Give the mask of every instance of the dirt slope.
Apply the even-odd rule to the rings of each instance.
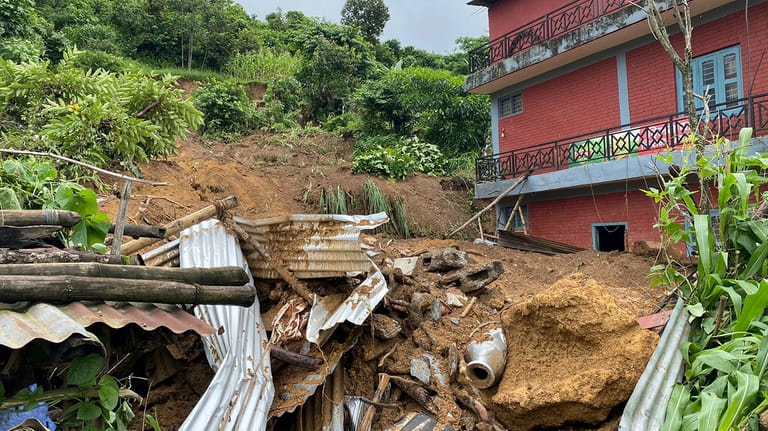
[[[418,175],[404,182],[394,183],[365,175],[350,175],[351,163],[349,159],[353,145],[335,136],[323,133],[306,136],[277,135],[258,132],[231,143],[207,143],[194,136],[182,144],[178,154],[163,161],[155,161],[139,166],[146,179],[172,183],[165,188],[136,184],[128,211],[129,222],[156,224],[166,223],[228,195],[235,195],[241,204],[233,211],[236,215],[253,219],[290,213],[316,213],[321,188],[340,186],[353,195],[358,194],[365,180],[373,180],[391,198],[404,197],[406,211],[411,224],[411,231],[423,235],[441,235],[471,217],[471,195],[469,190],[444,190],[438,177]],[[112,217],[116,215],[119,199],[110,194],[101,207]],[[484,219],[490,223],[493,216],[489,214]],[[121,184],[116,184],[115,190],[121,190]]]

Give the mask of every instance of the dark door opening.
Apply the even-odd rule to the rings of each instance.
[[[593,241],[595,250],[608,252],[611,251],[625,251],[625,245],[626,223],[613,223],[609,224],[597,224],[593,225]]]

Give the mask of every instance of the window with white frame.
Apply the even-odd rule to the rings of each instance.
[[[519,113],[523,111],[522,96],[521,91],[516,93],[510,94],[499,98],[498,105],[499,103],[499,116],[504,117],[512,115]]]
[[[722,104],[719,109],[727,108],[735,106],[738,100],[743,97],[743,89],[740,50],[739,46],[734,46],[692,59],[693,89],[695,94],[709,97],[709,109],[714,111],[715,105]],[[680,112],[684,110],[684,96],[682,80],[682,74],[677,70],[678,103]],[[697,99],[695,103],[697,108],[703,108],[703,102]]]

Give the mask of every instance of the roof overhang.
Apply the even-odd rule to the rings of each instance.
[[[496,3],[500,0],[472,0],[466,3],[469,5],[486,7],[489,7],[495,3]]]

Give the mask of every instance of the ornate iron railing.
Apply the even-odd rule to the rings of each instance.
[[[478,158],[476,162],[476,178],[478,182],[495,181],[511,178],[529,171],[541,173],[633,156],[656,153],[668,149],[681,148],[691,130],[685,112],[674,114],[635,122],[567,138]],[[768,133],[768,93],[712,106],[708,120],[710,129],[718,135],[733,140],[737,139],[740,130],[744,127],[753,127],[755,135],[763,135]]]
[[[633,4],[632,0],[576,0],[507,33],[480,47],[469,52],[470,73],[486,68],[499,61],[526,50],[536,45],[562,35],[606,15]]]

